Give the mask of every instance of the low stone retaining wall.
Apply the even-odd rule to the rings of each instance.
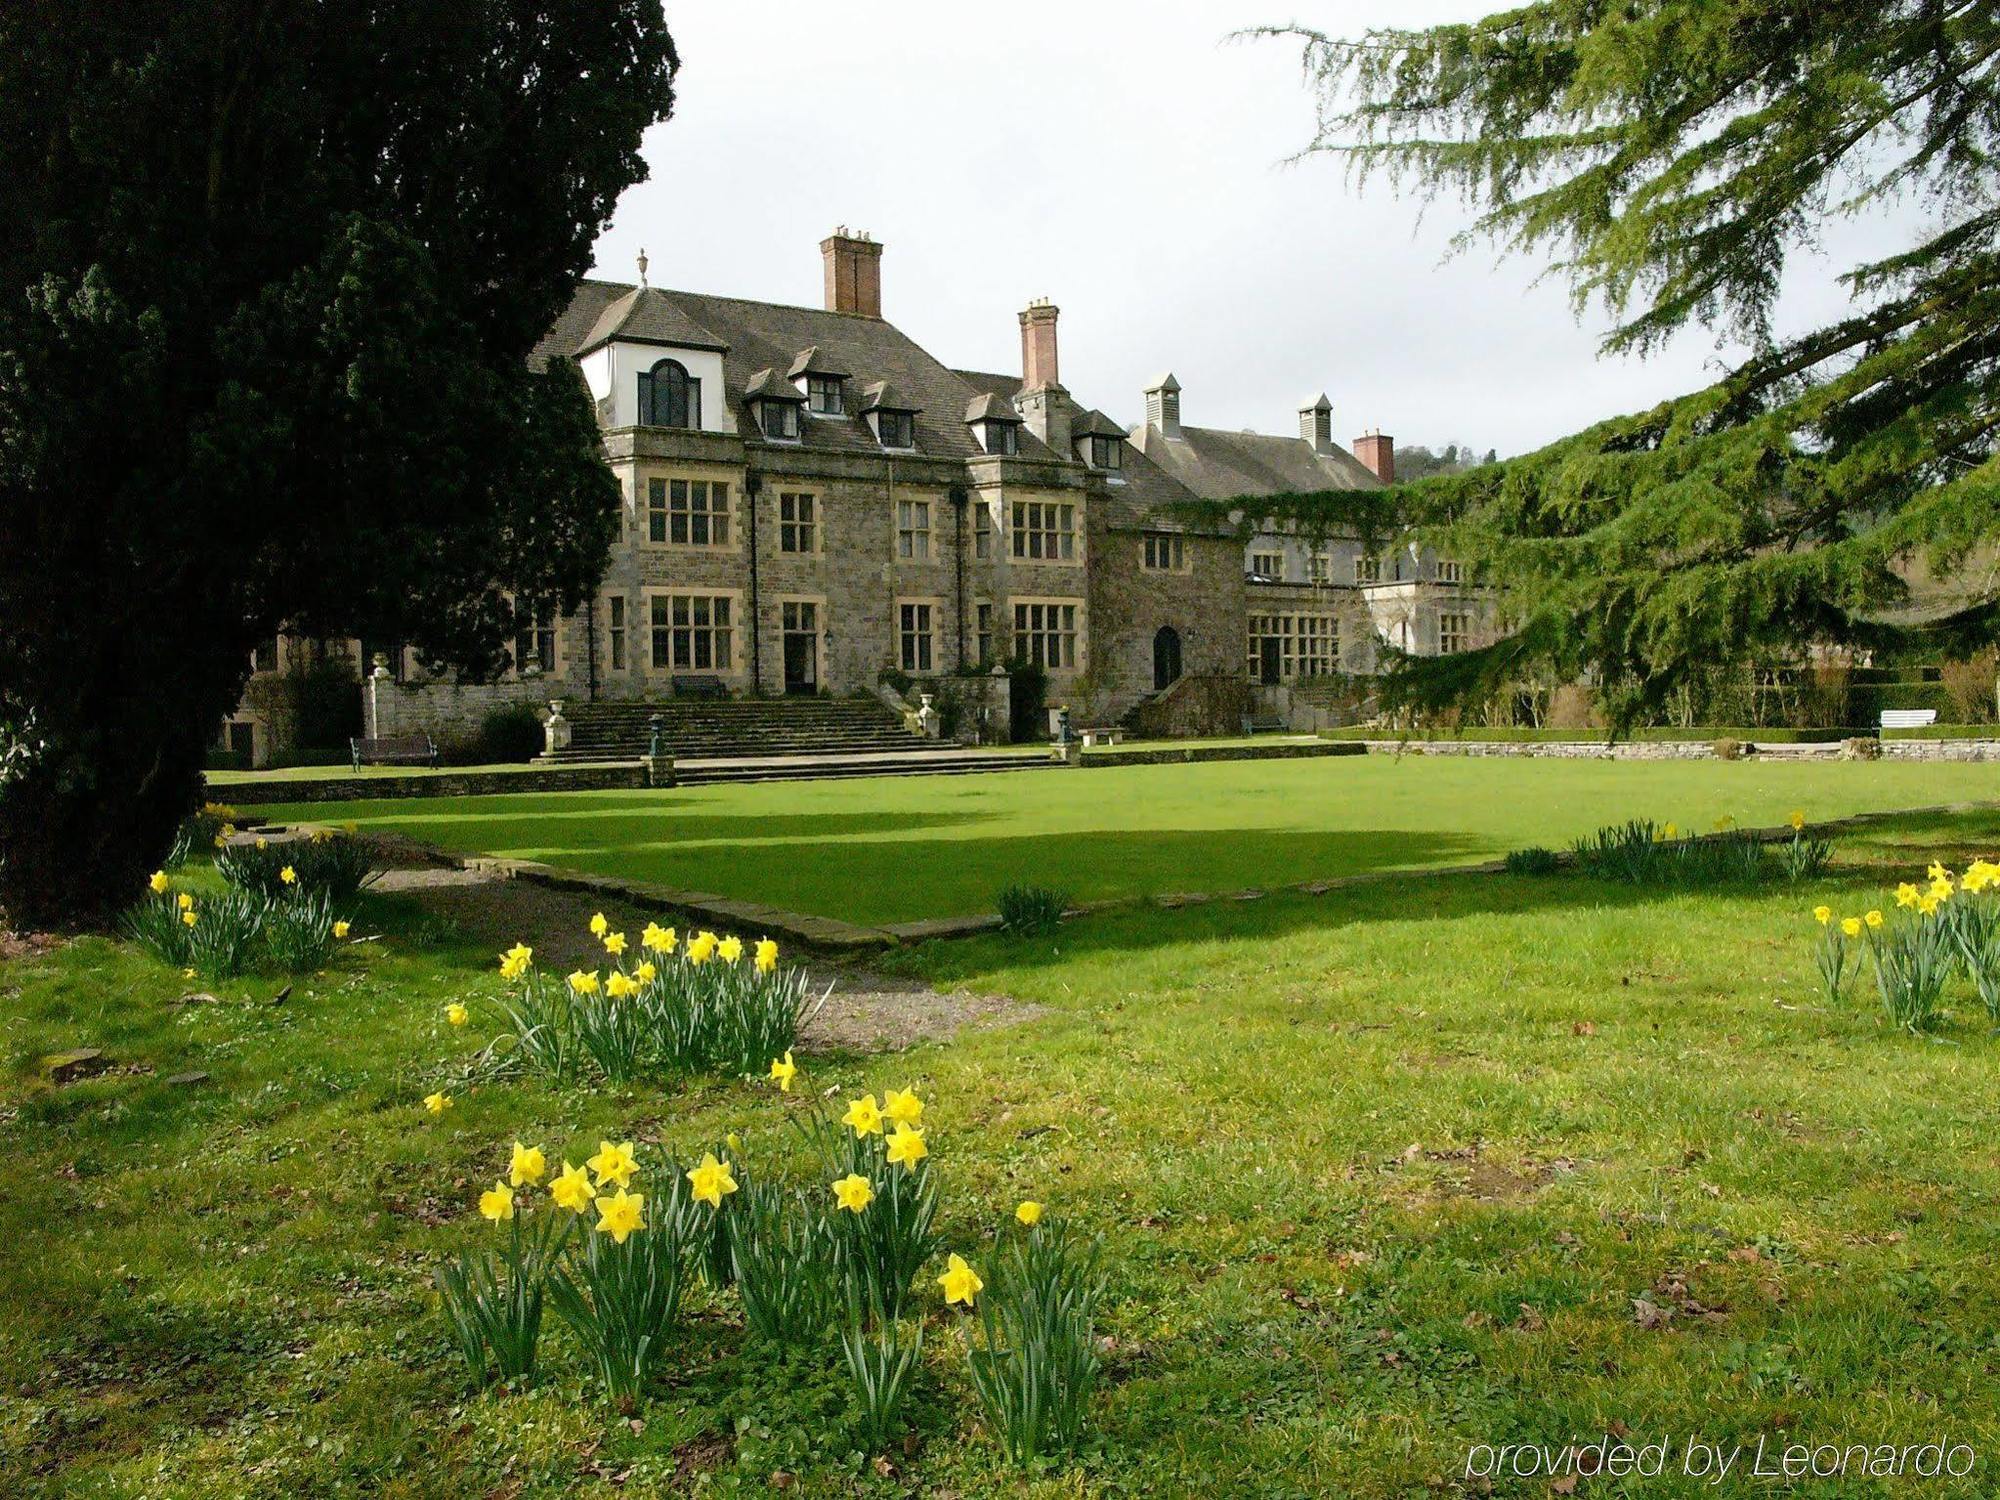
[[[382,776],[346,776],[290,780],[272,779],[208,786],[209,797],[232,806],[365,800],[383,798],[452,797],[600,790],[644,789],[648,784],[643,763],[585,768],[556,767],[518,771],[451,772]]]
[[[1641,760],[1691,760],[1715,758],[1712,741],[1625,741],[1608,745],[1600,741],[1382,740],[1337,742],[1364,746],[1372,754],[1410,753],[1442,756]],[[1881,758],[1889,759],[1940,761],[2000,761],[2000,738],[1986,739],[1920,740],[1879,740]],[[1754,741],[1745,741],[1745,754],[1839,756],[1840,742],[1774,742],[1760,746]]]
[[[1084,752],[1080,764],[1088,768],[1223,761],[1302,758],[1361,755],[1369,751],[1370,741],[1328,741],[1320,743],[1294,743],[1263,745],[1217,746],[1192,744],[1184,748],[1166,748],[1124,751],[1108,749],[1101,753]]]

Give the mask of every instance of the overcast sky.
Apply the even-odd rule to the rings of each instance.
[[[1315,113],[1290,43],[1229,40],[1235,27],[1296,19],[1332,32],[1472,17],[1494,7],[1465,0],[1020,0],[1001,8],[911,0],[860,5],[667,0],[667,15],[683,61],[676,115],[647,138],[651,180],[629,191],[598,248],[598,274],[630,281],[642,245],[656,285],[808,305],[821,303],[818,240],[840,223],[882,239],[884,315],[951,366],[1018,371],[1018,309],[1041,295],[1060,305],[1061,371],[1071,394],[1129,424],[1151,377],[1170,368],[1183,385],[1183,419],[1193,425],[1294,432],[1300,398],[1327,392],[1341,440],[1376,426],[1406,443],[1465,442],[1517,454],[1609,415],[1708,383],[1720,351],[1701,331],[1645,362],[1598,357],[1604,319],[1575,320],[1562,284],[1537,280],[1540,264],[1480,249],[1447,259],[1448,242],[1467,216],[1455,202],[1398,198],[1384,182],[1355,190],[1334,157],[1284,164],[1310,137]],[[1829,230],[1824,254],[1795,267],[1784,321],[1818,323],[1842,304],[1832,270],[1908,242],[1916,220],[1891,214]]]

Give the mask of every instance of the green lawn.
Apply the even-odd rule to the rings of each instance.
[[[1275,886],[1374,869],[1415,868],[1488,859],[1525,844],[1563,845],[1607,822],[1643,815],[1705,831],[1722,814],[1748,825],[1778,823],[1795,806],[1817,820],[1859,811],[2000,797],[2000,769],[1982,764],[1490,760],[1380,756],[704,787],[666,792],[609,792],[301,805],[259,810],[274,818],[318,819],[400,831],[461,851],[514,855],[867,923],[992,911],[998,890],[1014,882],[1056,886],[1080,901],[1152,893]]]
[[[935,1304],[915,1415],[923,1441],[891,1480],[856,1455],[832,1352],[782,1356],[746,1337],[728,1304],[704,1300],[635,1427],[592,1399],[576,1347],[554,1333],[542,1387],[465,1397],[426,1280],[443,1256],[488,1234],[470,1205],[516,1138],[562,1147],[632,1134],[687,1159],[724,1130],[742,1130],[759,1160],[795,1159],[770,1089],[716,1081],[686,1093],[455,1082],[474,1038],[442,1024],[443,1001],[494,995],[490,953],[387,897],[369,901],[360,930],[383,934],[273,1004],[273,980],[213,985],[219,1003],[179,1006],[180,977],[101,939],[0,968],[0,1142],[9,1165],[0,1213],[0,1492],[54,1497],[594,1495],[761,1491],[783,1469],[800,1495],[1352,1496],[1367,1500],[1456,1494],[1471,1443],[1586,1440],[1612,1424],[1650,1441],[1919,1443],[1946,1432],[1978,1453],[1971,1481],[1584,1483],[1581,1495],[1991,1496],[1999,1453],[2000,1045],[1965,1004],[1933,1040],[1888,1032],[1862,992],[1828,1008],[1810,982],[1811,903],[1858,911],[1937,852],[1953,864],[2000,847],[2000,815],[1907,820],[1844,843],[1834,876],[1808,887],[1663,897],[1571,879],[1464,878],[1086,918],[1047,940],[939,944],[898,956],[914,976],[1037,1002],[1036,1018],[890,1058],[804,1058],[811,1088],[922,1088],[951,1245],[979,1263],[994,1219],[1027,1194],[1104,1232],[1112,1271],[1108,1386],[1081,1459],[1023,1487],[979,1430],[953,1322]],[[1567,826],[1638,812],[1756,815],[1795,795],[1823,814],[1894,790],[1923,801],[1969,790],[1960,779],[1708,769],[1705,778],[1633,778],[1647,796],[1569,811]],[[26,1081],[36,1056],[86,1042],[141,1070],[47,1091]],[[995,797],[1142,787],[1107,774],[1007,780]],[[1481,848],[1529,819],[1488,797]],[[434,1086],[458,1088],[458,1108],[434,1122],[416,1103]],[[1376,805],[1377,839],[1414,817]],[[187,1067],[212,1075],[191,1089],[163,1081]],[[942,879],[950,848],[907,879]]]

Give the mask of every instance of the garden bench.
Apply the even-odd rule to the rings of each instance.
[[[1250,735],[1266,732],[1283,732],[1288,727],[1282,717],[1275,715],[1256,716],[1246,715],[1243,719],[1243,734]]]
[[[376,738],[350,738],[350,747],[353,769],[358,771],[363,764],[425,765],[435,767],[438,763],[438,749],[428,732],[404,735]]]
[[[1929,727],[1937,721],[1937,711],[1933,709],[1883,709],[1880,714],[1880,729],[1903,729]]]
[[[1125,731],[1118,726],[1086,728],[1081,731],[1082,742],[1085,748],[1100,744],[1107,745],[1116,745],[1124,735]]]
[[[683,697],[712,698],[725,698],[729,695],[727,685],[718,677],[703,675],[677,676],[672,679],[674,696]]]

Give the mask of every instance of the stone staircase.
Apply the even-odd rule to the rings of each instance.
[[[539,758],[545,763],[636,760],[649,751],[652,717],[660,717],[663,747],[676,758],[676,785],[918,775],[943,775],[1033,769],[1048,765],[1047,755],[970,750],[911,734],[895,712],[874,698],[713,699],[688,697],[661,701],[578,703],[564,708],[572,726],[572,741],[563,753]]]
[[[634,760],[649,752],[651,718],[661,718],[663,747],[678,760],[850,755],[882,752],[935,753],[936,745],[910,733],[892,711],[874,699],[781,698],[771,699],[712,699],[688,697],[657,701],[620,701],[567,704],[564,711],[573,728],[569,747],[544,761],[570,762]]]

